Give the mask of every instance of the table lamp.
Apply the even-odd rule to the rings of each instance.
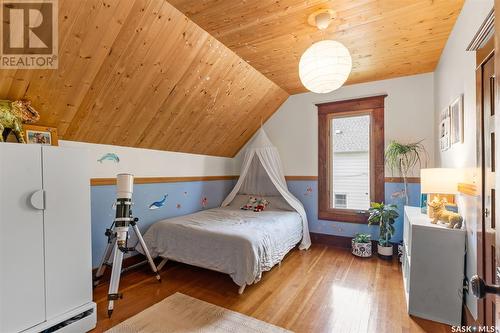
[[[427,210],[427,203],[436,200],[443,200],[450,204],[455,203],[455,196],[458,192],[458,185],[462,178],[462,170],[454,168],[429,168],[420,170],[422,200],[421,205],[422,211]]]

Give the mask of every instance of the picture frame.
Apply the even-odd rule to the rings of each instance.
[[[50,127],[33,125],[29,125],[25,124],[23,127],[24,131],[24,138],[27,144],[34,144],[47,145],[58,146],[58,136],[57,129]]]
[[[451,140],[450,131],[451,122],[450,115],[450,108],[448,107],[441,111],[440,117],[439,134],[439,141],[440,149],[441,151],[445,151],[449,149],[451,145],[450,144],[450,138]]]
[[[449,107],[450,111],[450,144],[452,145],[458,143],[464,143],[464,121],[463,98],[463,94],[462,94],[454,100]]]

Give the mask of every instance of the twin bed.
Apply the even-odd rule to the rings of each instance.
[[[215,208],[184,216],[172,218],[160,221],[151,226],[144,236],[147,245],[153,257],[161,256],[163,260],[158,267],[160,270],[169,259],[229,274],[235,283],[240,286],[239,293],[243,293],[245,286],[258,282],[264,272],[279,264],[287,253],[299,243],[299,249],[306,250],[311,244],[306,213],[301,202],[289,192],[278,151],[272,144],[262,128],[261,128],[248,146],[242,164],[240,176],[233,189],[222,203],[222,208]],[[243,210],[240,208],[249,203],[249,196],[256,193],[264,197],[270,204],[262,211]]]
[[[280,197],[268,197],[270,204],[263,212],[240,210],[242,203],[248,199],[248,195],[238,195],[228,207],[211,209],[188,215],[168,219],[160,221],[151,226],[144,237],[153,258],[159,256],[164,259],[159,268],[163,267],[167,259],[184,263],[228,274],[239,287],[240,295],[244,290],[245,286],[258,282],[263,272],[268,271],[276,264],[280,264],[285,255],[301,241],[303,234],[302,217],[294,210]]]

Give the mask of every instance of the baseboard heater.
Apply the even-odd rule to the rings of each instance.
[[[96,304],[93,302],[84,305],[55,318],[53,318],[31,328],[22,332],[24,333],[62,333],[85,332],[92,330],[96,325]]]
[[[43,333],[61,332],[61,329],[76,323],[81,320],[85,319],[85,318],[90,316],[95,315],[94,309],[90,309],[86,311],[85,311],[66,320],[61,323],[54,325],[43,331]]]

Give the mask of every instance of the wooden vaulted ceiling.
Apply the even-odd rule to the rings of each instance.
[[[57,127],[61,139],[222,156],[234,156],[266,119],[271,116],[290,94],[305,91],[298,78],[298,61],[304,50],[314,42],[326,38],[340,40],[352,52],[354,68],[347,83],[356,83],[433,71],[457,16],[463,4],[461,0],[204,0],[59,0],[59,68],[55,70],[0,70],[0,99],[29,99],[42,116],[38,124]],[[307,16],[317,9],[333,8],[338,16],[333,25],[323,34],[307,24]]]
[[[40,124],[57,127],[60,137],[70,140],[223,156],[234,156],[260,126],[288,97],[287,93],[186,17],[165,0],[59,0],[59,68],[55,70],[0,70],[0,99],[30,99],[33,105],[41,114]]]
[[[312,43],[326,38],[340,41],[349,49],[353,58],[353,70],[346,84],[365,82],[434,71],[450,32],[463,5],[464,0],[262,0],[168,0],[195,22],[269,78],[291,94],[306,91],[300,82],[298,75],[298,64],[301,55]],[[333,9],[336,13],[336,18],[324,34],[307,23],[308,15],[322,9]]]

